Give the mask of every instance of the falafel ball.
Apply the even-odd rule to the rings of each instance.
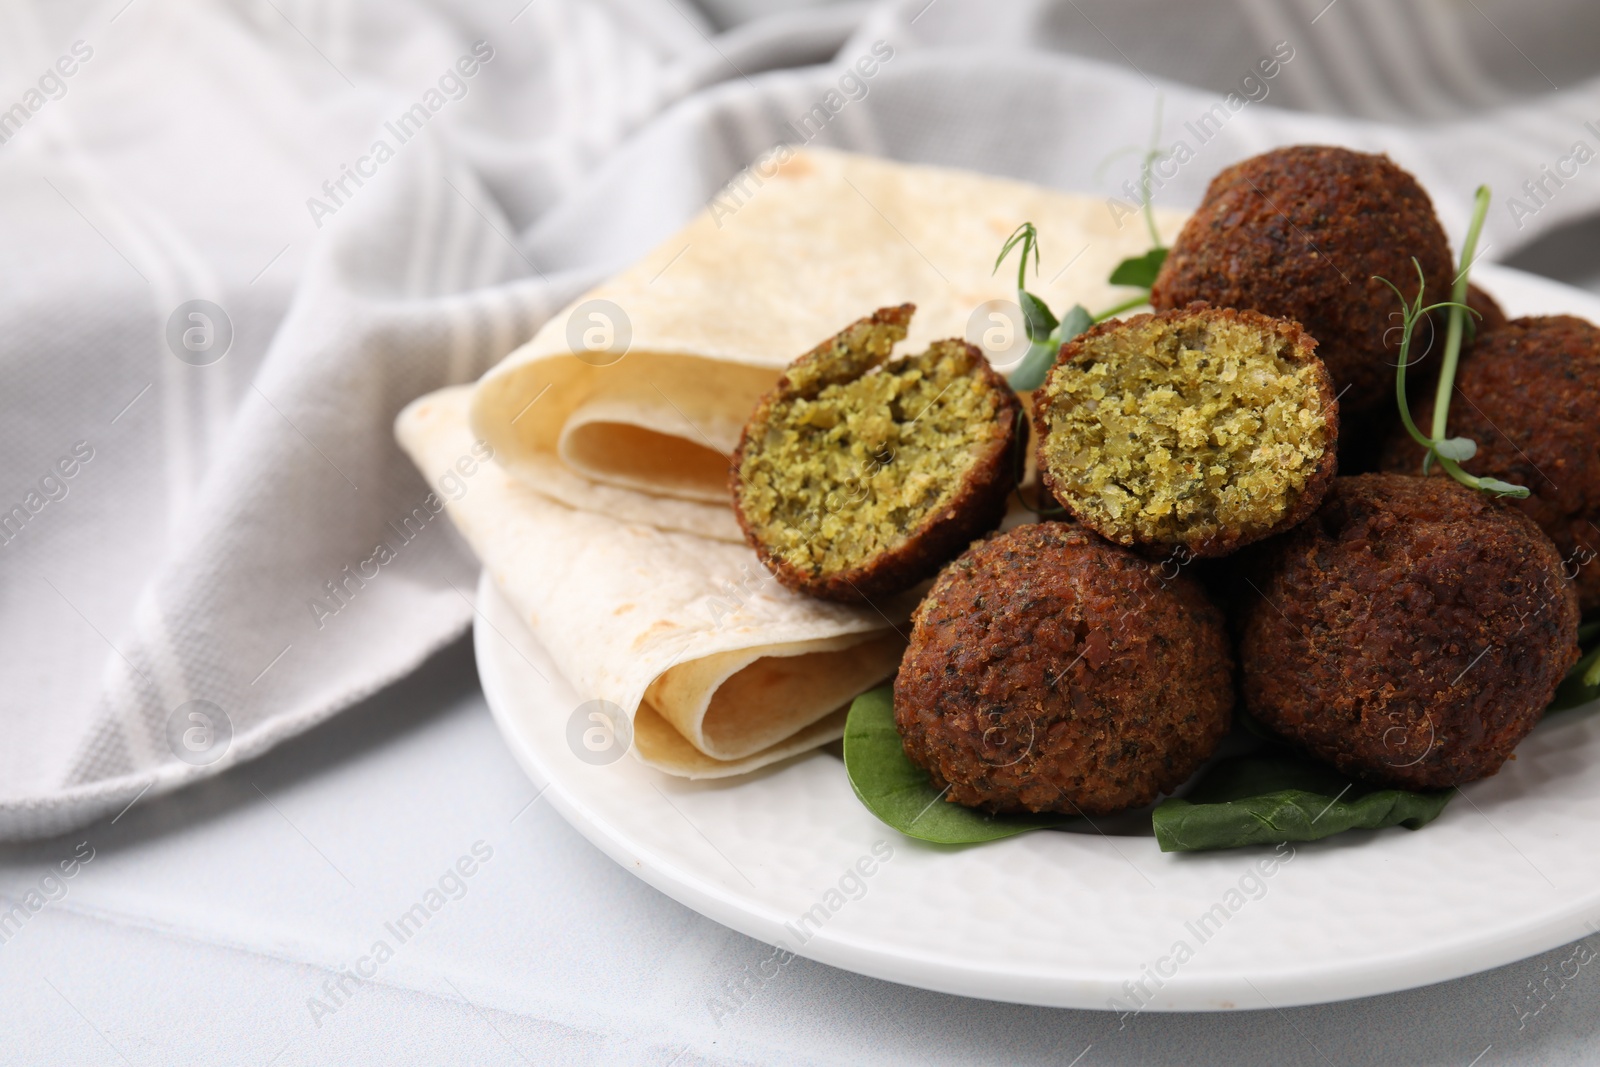
[[[1252,312],[1197,306],[1103,323],[1066,344],[1034,402],[1041,481],[1076,518],[1113,543],[1153,550],[1183,549],[1199,557],[1216,557],[1294,525],[1316,508],[1336,472],[1339,411],[1327,371],[1315,353],[1317,343],[1296,324]]]
[[[800,592],[836,601],[859,602],[899,592],[932,575],[971,540],[999,524],[1011,485],[1010,460],[1017,432],[1026,433],[1017,396],[976,347],[959,340],[938,340],[923,354],[889,361],[893,345],[904,338],[915,306],[906,304],[864,318],[793,363],[773,391],[761,400],[742,433],[729,476],[736,514],[748,543],[782,584]]]
[[[1448,435],[1466,437],[1477,443],[1476,455],[1460,465],[1470,473],[1528,487],[1532,495],[1514,503],[1547,533],[1564,559],[1567,574],[1575,576],[1581,611],[1600,610],[1600,462],[1600,426],[1595,417],[1595,397],[1600,391],[1600,329],[1581,318],[1562,316],[1521,318],[1481,333],[1474,349],[1458,370],[1456,399],[1449,406]],[[1403,429],[1390,436],[1383,458],[1383,469],[1419,474],[1424,451]],[[1416,422],[1426,433],[1431,426],[1434,404],[1431,397],[1418,407]]]
[[[1384,785],[1424,790],[1455,786],[1494,774],[1540,718],[1577,654],[1577,602],[1552,542],[1524,514],[1454,481],[1384,473],[1339,478],[1317,515],[1264,549],[1252,583],[1260,595],[1245,605],[1240,653],[1244,706],[1263,726],[1345,773]]]
[[[953,802],[995,813],[1029,811],[1100,815],[1144,805],[1181,784],[1210,756],[1230,726],[1233,703],[1232,659],[1221,613],[1190,578],[1103,541],[1075,524],[1051,522],[1021,526],[978,543],[945,568],[913,616],[914,630],[894,684],[894,711],[906,753]]]
[[[1347,416],[1346,429],[1363,416],[1393,403],[1393,370],[1399,344],[1396,295],[1373,276],[1385,277],[1414,299],[1418,274],[1411,257],[1420,261],[1430,300],[1446,300],[1453,274],[1449,245],[1430,199],[1414,178],[1386,157],[1326,146],[1296,146],[1269,151],[1225,169],[1211,182],[1202,204],[1184,226],[1155,280],[1150,302],[1158,309],[1178,308],[1198,300],[1294,320],[1314,336]]]

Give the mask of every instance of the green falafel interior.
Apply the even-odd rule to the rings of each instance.
[[[1064,348],[1037,401],[1040,469],[1047,485],[1076,516],[1107,539],[1124,545],[1185,545],[1201,555],[1221,554],[1276,531],[1304,516],[1330,477],[1337,434],[1336,406],[1325,370],[1313,353],[1315,342],[1294,324],[1250,313],[1194,307],[1102,325]]]
[[[976,348],[960,340],[937,340],[921,354],[891,359],[893,345],[905,338],[914,307],[902,304],[860,320],[791,365],[776,391],[764,398],[747,425],[735,461],[732,492],[747,539],[780,581],[801,591],[835,599],[856,599],[897,592],[926,577],[970,540],[1000,521],[1007,488],[1001,470],[1015,432],[1017,400]]]

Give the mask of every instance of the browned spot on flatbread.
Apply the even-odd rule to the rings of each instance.
[[[636,651],[642,650],[647,643],[669,631],[679,628],[678,624],[665,620],[658,620],[636,637],[632,643],[632,648]]]
[[[796,154],[780,166],[776,176],[788,178],[803,178],[815,173],[816,168],[809,158],[802,154]]]

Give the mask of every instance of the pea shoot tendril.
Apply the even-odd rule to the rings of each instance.
[[[1473,476],[1459,465],[1477,454],[1477,442],[1465,437],[1447,437],[1448,416],[1468,314],[1479,315],[1465,303],[1470,269],[1490,201],[1490,188],[1485,184],[1476,191],[1474,213],[1461,253],[1460,268],[1455,278],[1450,300],[1424,305],[1425,282],[1421,265],[1414,256],[1412,260],[1418,276],[1417,297],[1409,302],[1401,290],[1386,278],[1374,276],[1393,291],[1401,303],[1402,331],[1396,378],[1396,396],[1401,418],[1409,435],[1425,450],[1421,471],[1426,475],[1436,461],[1451,477],[1467,487],[1501,497],[1526,498],[1531,494],[1528,488],[1490,477]],[[1429,434],[1425,434],[1416,424],[1408,406],[1406,376],[1414,330],[1430,313],[1449,308],[1446,340]]]
[[[1151,167],[1162,152],[1157,141],[1161,123],[1160,101],[1158,97],[1151,143],[1143,157],[1140,170],[1141,212],[1153,244],[1145,254],[1124,259],[1113,270],[1108,279],[1111,284],[1136,288],[1136,294],[1095,315],[1077,303],[1058,319],[1042,299],[1028,291],[1026,281],[1030,256],[1037,276],[1040,260],[1038,230],[1030,220],[1022,223],[1004,242],[992,272],[996,272],[1013,250],[1019,250],[1017,294],[1031,348],[1008,378],[1014,388],[1025,391],[1040,387],[1062,344],[1081,334],[1095,324],[1149,303],[1153,284],[1169,252],[1162,243],[1154,216]]]

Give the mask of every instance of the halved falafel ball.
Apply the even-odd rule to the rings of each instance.
[[[1448,434],[1476,441],[1477,455],[1461,464],[1470,473],[1528,487],[1532,495],[1514,503],[1547,533],[1564,559],[1567,575],[1575,577],[1582,611],[1600,610],[1600,428],[1596,418],[1596,396],[1600,394],[1600,328],[1573,316],[1525,317],[1482,332],[1470,356],[1458,368],[1456,397],[1449,406]],[[1423,450],[1402,428],[1391,435],[1383,456],[1383,469],[1419,474]],[[1414,418],[1425,433],[1430,431],[1434,405],[1431,397],[1419,405]]]
[[[953,802],[997,813],[1029,811],[1101,815],[1144,805],[1183,783],[1214,750],[1230,727],[1233,702],[1232,661],[1222,615],[1194,581],[1103,541],[1075,524],[1053,522],[1020,526],[978,543],[945,568],[913,616],[914,630],[894,684],[895,717],[907,754]]]
[[[1107,539],[1121,545],[1166,550],[1181,546],[1200,557],[1219,556],[1293,525],[1315,509],[1336,472],[1340,411],[1315,343],[1297,324],[1251,312],[1197,306],[1104,323],[1066,344],[1034,402],[1039,466],[1043,483],[1076,518]]]
[[[746,538],[767,568],[788,588],[831,600],[855,603],[899,592],[930,576],[972,539],[999,524],[1011,484],[1010,460],[1022,410],[1015,394],[977,348],[961,340],[938,340],[923,354],[889,361],[892,347],[905,336],[915,306],[906,303],[859,321],[792,364],[774,390],[762,399],[741,435],[730,478],[736,513]]]
[[[1577,654],[1578,604],[1554,546],[1530,519],[1504,504],[1450,480],[1386,474],[1339,478],[1319,512],[1285,537],[1264,547],[1252,582],[1258,595],[1244,604],[1240,659],[1245,707],[1263,726],[1347,774],[1385,785],[1428,790],[1458,785],[1494,774],[1540,718]]]
[[[1250,309],[1299,322],[1316,340],[1350,424],[1391,404],[1399,337],[1396,295],[1373,276],[1383,276],[1414,298],[1418,279],[1412,256],[1421,263],[1430,301],[1447,299],[1453,272],[1448,242],[1429,197],[1412,176],[1385,157],[1325,146],[1296,146],[1269,151],[1225,169],[1211,183],[1201,205],[1184,226],[1155,281],[1150,302],[1158,309],[1179,308],[1199,299],[1217,306]]]

